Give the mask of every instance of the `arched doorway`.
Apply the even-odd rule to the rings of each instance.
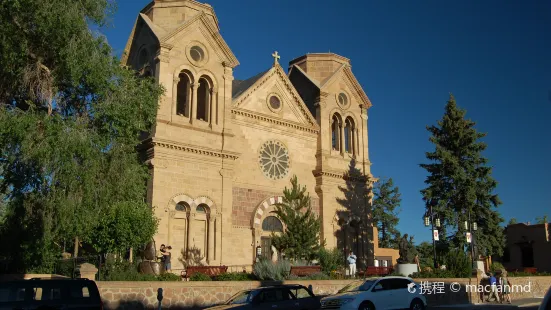
[[[272,259],[273,252],[271,247],[272,245],[272,233],[279,234],[283,232],[283,226],[281,222],[277,217],[273,216],[268,216],[263,220],[262,225],[261,243],[260,245],[262,250],[262,254],[261,256],[267,259]],[[280,256],[280,253],[277,253],[279,260]]]

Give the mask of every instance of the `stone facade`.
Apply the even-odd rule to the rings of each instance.
[[[198,249],[205,257],[205,265],[250,265],[255,261],[255,247],[269,244],[270,227],[275,225],[270,213],[294,174],[312,197],[312,207],[322,220],[322,236],[329,248],[338,247],[345,251],[352,249],[358,254],[360,266],[373,263],[373,236],[369,198],[366,194],[374,181],[370,172],[367,120],[371,102],[352,73],[349,59],[332,53],[308,54],[290,61],[288,73],[279,65],[277,51],[273,63],[259,69],[261,73],[246,80],[234,80],[233,69],[240,63],[220,34],[218,21],[212,6],[191,0],[155,0],[140,12],[125,49],[123,64],[136,69],[145,76],[152,76],[167,90],[160,101],[156,124],[142,145],[143,155],[152,175],[147,198],[160,220],[159,230],[155,238],[157,244],[170,244],[173,248],[172,270],[178,271],[184,267],[179,261],[190,248]],[[264,220],[273,225],[263,225]]]
[[[241,290],[254,288],[271,283],[263,282],[243,281],[241,282],[97,282],[106,309],[146,309],[158,308],[158,293],[161,288],[163,297],[161,305],[163,309],[177,308],[181,309],[205,307],[222,303],[234,294]],[[467,290],[467,285],[473,285],[480,282],[476,279],[451,278],[449,279],[415,279],[415,282],[421,285],[427,285],[427,283],[444,283],[444,291],[425,293],[429,306],[467,304],[480,303],[479,295],[472,289]],[[512,296],[513,300],[528,298],[540,298],[544,296],[546,291],[551,285],[551,277],[514,277],[509,279],[513,285],[529,286],[530,291],[517,292],[513,291]],[[307,287],[311,285],[315,294],[319,296],[333,294],[349,283],[349,280],[328,280],[326,281],[285,281],[284,284],[300,284]],[[457,283],[452,287],[452,283]]]
[[[549,223],[532,225],[523,223],[508,225],[506,229],[506,237],[507,243],[503,263],[506,268],[512,270],[517,270],[521,271],[526,268],[535,269],[539,272],[551,272],[551,226]]]

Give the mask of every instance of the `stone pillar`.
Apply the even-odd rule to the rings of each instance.
[[[214,260],[214,246],[215,236],[214,232],[215,216],[209,216],[208,221],[208,241],[207,248],[208,246],[207,254],[207,258],[210,265]]]
[[[98,271],[98,270],[94,265],[87,263],[85,263],[79,266],[80,279],[81,278],[85,278],[90,280],[95,281],[95,277]]]
[[[176,115],[177,115],[178,99],[178,86],[180,79],[179,77],[175,77],[173,80],[172,99],[171,120],[175,114]]]
[[[171,210],[168,212],[168,216],[167,235],[167,246],[170,245],[172,245],[172,219],[173,219],[175,215],[175,211]]]
[[[209,124],[211,124],[211,126],[217,125],[217,109],[216,105],[217,99],[217,91],[213,88],[211,88],[208,106],[208,112]]]
[[[187,257],[189,249],[190,251],[191,245],[191,241],[192,227],[193,227],[192,223],[195,216],[195,214],[194,212],[190,212],[187,223],[188,223],[187,227],[187,231],[186,240],[187,238],[186,245],[186,259]]]
[[[345,153],[345,149],[344,128],[344,124],[342,121],[339,125],[339,133],[340,139],[339,143],[340,147],[340,153],[343,154]]]
[[[197,117],[197,92],[199,87],[199,83],[197,82],[191,85],[192,92],[191,97],[191,105],[190,122],[192,123],[196,121]]]

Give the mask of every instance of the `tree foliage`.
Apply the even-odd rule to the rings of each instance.
[[[548,217],[549,216],[545,215],[541,217],[537,217],[536,220],[536,224],[542,224],[549,223]]]
[[[0,230],[0,241],[8,259],[16,263],[13,269],[25,270],[48,269],[61,251],[60,244],[78,237],[82,240],[88,240],[101,249],[113,248],[94,234],[110,227],[121,228],[105,223],[110,219],[128,215],[132,218],[150,214],[144,201],[148,171],[140,162],[136,149],[140,132],[149,131],[156,117],[158,99],[163,90],[152,79],[140,78],[135,72],[121,66],[105,39],[90,30],[89,26],[103,26],[114,6],[109,0],[53,1],[31,0],[11,0],[0,3],[0,172],[0,192],[6,192],[5,220]],[[139,239],[148,239],[143,235],[126,240],[114,230],[105,234],[129,247]],[[150,219],[137,224],[150,236],[156,227]]]
[[[275,204],[275,210],[272,212],[277,215],[281,220],[285,227],[283,233],[279,235],[272,234],[272,243],[278,251],[285,254],[286,258],[294,261],[301,260],[311,260],[317,258],[320,248],[324,246],[324,242],[320,242],[321,226],[321,222],[319,218],[312,210],[310,197],[306,190],[305,186],[300,186],[296,176],[291,177],[291,189],[286,187],[283,192],[283,202]]]
[[[400,239],[400,233],[396,227],[399,221],[398,214],[401,201],[401,197],[398,186],[394,186],[392,178],[388,179],[383,179],[376,183],[374,191],[373,208],[373,221],[376,223],[380,237],[379,238],[379,247],[386,248],[396,248]]]
[[[475,130],[475,122],[465,119],[466,111],[457,106],[454,98],[451,94],[443,118],[434,126],[428,126],[427,130],[431,133],[430,141],[435,145],[435,151],[427,152],[426,156],[430,163],[419,165],[429,173],[425,182],[427,187],[421,191],[427,208],[432,206],[433,210],[441,218],[442,226],[442,236],[449,237],[453,248],[462,248],[466,243],[466,231],[463,223],[469,219],[469,213],[472,222],[476,221],[479,229],[476,233],[477,246],[483,255],[502,254],[504,245],[504,236],[500,224],[503,220],[496,208],[502,203],[495,191],[497,183],[492,176],[492,168],[488,166],[488,161],[482,154],[487,145],[479,140],[487,135]]]
[[[513,225],[518,223],[517,219],[515,218],[511,218],[508,223],[508,225]]]

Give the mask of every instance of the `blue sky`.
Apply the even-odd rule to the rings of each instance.
[[[520,221],[532,221],[546,213],[551,217],[551,204],[548,197],[551,192],[551,98],[551,2],[543,0],[517,1],[508,0],[462,1],[335,1],[291,0],[271,1],[244,0],[240,1],[210,0],[220,21],[221,33],[241,64],[234,72],[236,79],[245,79],[271,67],[273,50],[277,50],[281,56],[280,62],[285,69],[290,60],[309,52],[334,52],[351,59],[352,70],[373,103],[369,113],[369,142],[372,171],[376,176],[393,177],[403,197],[399,228],[402,232],[415,235],[416,241],[430,240],[432,234],[421,224],[424,205],[419,191],[423,188],[426,172],[418,166],[425,161],[424,154],[434,147],[428,142],[429,135],[424,127],[441,119],[450,91],[455,95],[458,105],[467,110],[467,117],[475,121],[479,131],[489,133],[484,141],[488,143],[487,155],[499,185],[497,191],[504,203],[499,209],[506,221],[513,217]],[[108,28],[102,30],[117,53],[122,52],[138,12],[150,1],[144,0],[118,0],[119,7]]]

